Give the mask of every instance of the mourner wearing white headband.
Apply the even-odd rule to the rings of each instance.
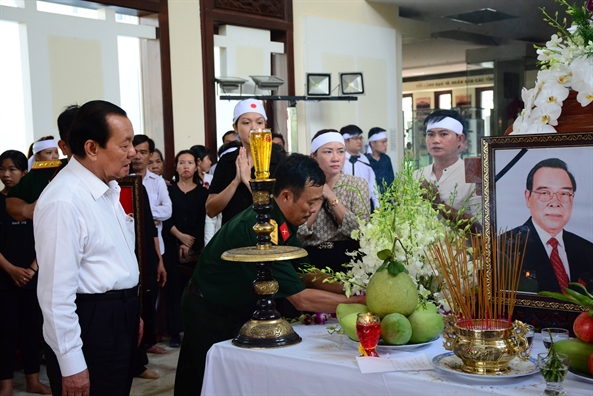
[[[480,220],[473,219],[472,227],[475,232],[481,230],[481,197],[476,194],[476,185],[472,183],[466,183],[464,162],[459,158],[458,151],[465,144],[464,121],[460,114],[453,110],[436,110],[425,119],[426,131],[426,143],[428,151],[434,160],[433,164],[426,166],[418,172],[418,176],[426,180],[424,186],[434,194],[435,198],[434,202],[435,206],[441,203],[445,205],[445,209],[441,214],[454,222],[462,219],[467,220],[461,224],[464,228],[473,216]]]
[[[378,190],[376,187],[376,176],[366,156],[362,153],[363,141],[363,132],[357,125],[348,125],[340,129],[340,133],[343,137],[345,141],[346,155],[346,159],[344,167],[344,172],[351,175],[361,177],[367,181],[368,187],[373,209],[379,206],[378,195]]]
[[[222,225],[252,204],[252,198],[249,180],[254,177],[254,170],[250,147],[250,130],[257,129],[262,129],[266,127],[267,116],[262,102],[254,99],[247,99],[240,102],[234,107],[232,129],[237,133],[242,145],[238,150],[228,153],[220,158],[209,189],[209,195],[206,205],[206,211],[209,217],[214,217],[222,213]],[[270,172],[273,174],[275,167],[282,158],[282,154],[273,149],[270,168]]]
[[[40,139],[32,144],[28,161],[28,170],[31,171],[34,162],[39,161],[50,161],[59,159],[58,146],[52,135]]]
[[[328,266],[336,271],[342,271],[341,265],[351,259],[345,252],[358,249],[355,241],[351,237],[351,232],[358,227],[357,216],[364,220],[368,220],[370,212],[370,199],[366,181],[362,178],[349,175],[343,172],[343,168],[346,154],[344,140],[341,134],[334,130],[320,130],[314,137],[311,143],[311,157],[315,159],[326,176],[326,182],[323,188],[322,201],[315,203],[316,209],[307,222],[299,227],[298,236],[304,248],[309,252],[309,261],[315,265],[324,267]]]
[[[392,163],[390,157],[386,154],[388,138],[385,129],[377,127],[369,129],[368,138],[369,145],[366,157],[375,174],[377,184],[380,194],[384,192],[387,186],[391,185],[394,179],[394,173]]]

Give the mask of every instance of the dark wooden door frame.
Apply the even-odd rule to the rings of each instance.
[[[284,43],[284,50],[288,58],[288,95],[295,95],[294,72],[294,58],[292,0],[278,0],[266,1],[258,0],[247,3],[239,0],[200,0],[200,11],[202,43],[203,84],[205,144],[214,154],[217,150],[218,146],[216,135],[216,95],[214,57],[214,36],[217,32],[218,26],[226,24],[267,30],[271,30],[271,40]],[[268,106],[267,113],[269,118],[273,113]],[[272,119],[268,119],[268,125],[272,125]],[[213,160],[217,156],[211,156]]]

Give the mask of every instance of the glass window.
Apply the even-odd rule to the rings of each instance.
[[[123,23],[138,25],[139,25],[139,18],[136,16],[128,15],[124,14],[116,13],[116,22]]]
[[[24,5],[22,1],[14,0],[0,0],[0,6],[4,6],[15,7],[24,8]]]
[[[438,95],[437,107],[440,109],[451,109],[452,105],[452,95],[449,93],[444,93],[446,94],[442,94]]]
[[[18,23],[0,20],[0,52],[3,58],[12,60],[0,62],[0,129],[1,133],[0,146],[0,152],[10,149],[16,149],[26,154],[28,149],[27,142],[25,107],[25,86],[23,78],[29,78],[23,74],[23,69],[21,51],[20,27]]]
[[[37,10],[39,11],[52,13],[80,17],[94,19],[99,19],[99,14],[97,10],[87,8],[79,7],[75,7],[66,5],[58,4],[42,1],[37,1]]]
[[[141,57],[140,48],[140,39],[134,37],[118,36],[118,53],[121,107],[125,110],[132,124],[136,134],[144,134],[144,129],[142,83]]]
[[[483,117],[489,117],[491,113],[491,111],[494,107],[494,103],[493,90],[486,90],[480,92],[480,101],[481,107],[483,110]]]

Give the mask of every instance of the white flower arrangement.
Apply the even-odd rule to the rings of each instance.
[[[352,238],[360,242],[360,250],[352,253],[353,259],[345,265],[346,271],[332,274],[335,279],[343,283],[347,295],[360,294],[364,292],[372,275],[387,262],[396,263],[403,271],[407,271],[417,285],[419,296],[425,300],[430,300],[442,305],[445,301],[441,294],[431,266],[427,261],[425,252],[437,239],[444,238],[450,229],[429,200],[424,198],[428,193],[414,174],[415,170],[410,162],[404,161],[400,171],[393,182],[380,197],[380,207],[373,212],[369,221],[360,221],[360,228],[352,232]]]
[[[577,101],[584,107],[589,105],[593,100],[593,22],[590,18],[593,10],[593,1],[591,0],[581,7],[572,6],[564,0],[555,0],[567,7],[566,13],[573,17],[573,24],[570,28],[566,28],[566,19],[560,24],[557,13],[554,18],[550,17],[543,8],[544,20],[559,30],[558,34],[554,34],[544,47],[537,47],[538,59],[542,68],[538,73],[535,87],[531,89],[522,88],[522,99],[526,107],[514,122],[512,134],[551,133],[557,132],[554,126],[558,125],[558,119],[562,112],[562,104],[569,94],[569,88],[577,92]]]

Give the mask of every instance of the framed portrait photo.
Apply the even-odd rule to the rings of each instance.
[[[517,244],[522,267],[513,317],[538,327],[563,327],[572,331],[572,324],[577,315],[585,309],[577,305],[537,295],[540,291],[560,292],[568,282],[579,282],[591,291],[593,284],[593,133],[568,134],[521,135],[513,136],[485,137],[482,141],[482,157],[484,233],[488,264],[492,259],[495,250],[507,240]]]

